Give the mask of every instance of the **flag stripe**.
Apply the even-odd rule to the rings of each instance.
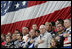
[[[9,31],[13,33],[14,33],[15,29],[17,29],[21,30],[22,28],[22,27],[26,26],[30,28],[31,30],[31,26],[36,23],[38,26],[38,27],[42,24],[44,24],[47,20],[48,22],[55,21],[59,18],[63,19],[70,18],[71,18],[71,6],[65,8],[58,10],[57,10],[52,13],[42,16],[35,18],[21,21],[14,23],[9,24],[1,25],[1,33],[6,33],[6,35],[8,31],[9,33]]]
[[[43,16],[53,12],[57,10],[59,10],[66,7],[71,6],[71,2],[67,1],[48,1],[48,2],[38,5],[27,8],[22,9],[17,11],[8,13],[5,15],[1,17],[1,25],[13,23],[20,21],[24,21],[25,20],[37,18],[41,16]]]
[[[48,1],[29,1],[28,3],[28,7],[31,7],[32,6],[41,4],[46,2]]]

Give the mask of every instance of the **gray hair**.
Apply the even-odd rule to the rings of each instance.
[[[46,30],[46,26],[45,25],[41,25],[40,28],[45,28]]]
[[[28,31],[28,28],[26,27],[21,28],[23,29],[27,29]]]

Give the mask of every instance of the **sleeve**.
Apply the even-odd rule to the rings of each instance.
[[[38,40],[39,36],[36,40],[34,45],[36,49],[38,46]]]
[[[50,47],[52,36],[51,34],[48,34],[48,48],[50,48]]]

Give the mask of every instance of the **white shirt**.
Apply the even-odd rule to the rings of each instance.
[[[28,34],[24,36],[23,37],[24,40],[22,41],[26,42]]]
[[[36,43],[35,41],[35,45],[38,45],[38,48],[49,48],[50,46],[51,41],[52,37],[51,34],[46,31],[41,39],[40,36],[38,37]],[[39,39],[40,40],[43,40],[44,42],[40,44],[38,44]]]

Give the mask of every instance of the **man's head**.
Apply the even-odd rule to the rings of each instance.
[[[36,31],[33,29],[31,29],[30,32],[31,37],[35,37],[36,35]]]
[[[5,40],[5,34],[1,34],[1,40]]]
[[[10,36],[11,36],[11,32],[8,32],[7,35]]]
[[[12,40],[16,40],[17,38],[17,34],[13,34],[12,36]]]
[[[65,18],[64,23],[65,28],[67,28],[71,27],[71,20],[70,19],[66,19]]]
[[[46,31],[46,26],[45,25],[41,25],[39,29],[41,34],[44,34]]]
[[[22,36],[19,32],[17,35],[17,39],[20,40],[22,39]]]
[[[57,27],[57,31],[60,32],[64,30],[64,26],[60,23],[58,23],[56,27]]]
[[[29,31],[27,27],[23,27],[22,29],[22,33],[25,35],[28,34]]]
[[[16,29],[14,33],[16,34],[21,32],[19,31],[21,30]]]
[[[48,22],[45,23],[45,24],[47,31],[51,31],[52,29],[52,24]]]
[[[6,36],[6,41],[8,44],[11,40],[10,36]]]
[[[33,24],[32,27],[32,29],[37,30],[38,26],[37,28],[37,24]]]
[[[64,24],[64,21],[62,19],[58,19],[56,22],[56,26],[58,23]]]

